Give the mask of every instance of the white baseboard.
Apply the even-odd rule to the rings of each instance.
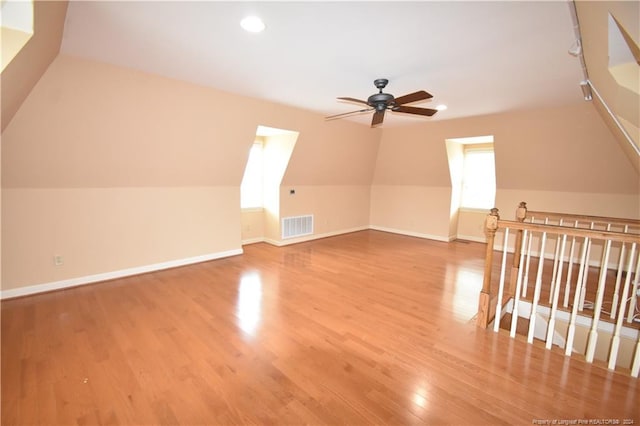
[[[420,233],[412,231],[403,230],[392,228],[383,227],[372,225],[368,227],[369,229],[397,234],[414,237],[439,241],[444,242],[448,242],[452,241],[448,237],[429,234]]]
[[[232,250],[170,261],[120,270],[79,277],[5,290],[0,291],[0,300],[4,300],[19,297],[90,284],[135,275],[203,262],[228,257],[242,254],[244,249],[240,248]],[[261,242],[265,242],[279,247],[302,242],[370,229],[366,226],[319,234],[315,234],[303,237],[282,241],[273,240],[265,238],[254,238],[241,241],[243,245]]]
[[[454,238],[456,239],[481,243],[486,243],[486,237],[482,237],[466,235],[458,235]]]
[[[344,234],[366,230],[371,228],[368,226],[359,227],[351,228],[319,234],[312,234],[297,238],[293,238],[282,240],[264,239],[264,242],[280,247],[318,239],[326,238]]]
[[[253,238],[242,240],[241,243],[243,245],[255,244],[256,243],[265,242],[265,238],[261,237],[255,237],[257,238]]]
[[[228,257],[242,254],[243,250],[240,248],[231,250],[170,261],[109,272],[80,277],[12,289],[0,291],[0,300],[30,295],[89,284],[98,282],[135,275],[203,262]]]
[[[81,277],[5,290],[0,291],[0,300],[14,298],[83,285],[145,273],[223,258],[242,254],[244,250],[241,248],[232,250],[159,263]],[[397,229],[370,225],[311,235],[284,240],[275,240],[261,237],[243,240],[242,245],[264,242],[278,247],[365,230],[369,229],[420,238],[446,242],[453,241],[454,237],[446,237]],[[484,242],[467,236],[458,236],[459,239]]]

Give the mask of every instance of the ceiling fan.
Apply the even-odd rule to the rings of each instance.
[[[388,83],[388,79],[375,79],[374,84],[380,91],[372,95],[365,101],[349,97],[339,97],[336,99],[367,105],[367,108],[355,111],[335,115],[324,118],[327,120],[332,120],[371,111],[375,111],[372,119],[371,127],[375,127],[383,122],[385,111],[389,110],[396,112],[427,116],[433,116],[437,111],[436,109],[422,108],[404,105],[407,104],[432,98],[432,95],[423,90],[412,93],[396,98],[391,94],[382,91]]]

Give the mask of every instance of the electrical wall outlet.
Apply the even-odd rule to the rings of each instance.
[[[55,255],[53,261],[54,259],[54,265],[57,266],[61,266],[65,263],[64,262],[63,256],[59,255]]]

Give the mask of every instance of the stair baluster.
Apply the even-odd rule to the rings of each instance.
[[[583,241],[578,276],[574,296],[574,300],[567,335],[565,350],[565,355],[570,356],[572,352],[575,333],[577,315],[579,308],[579,301],[581,300],[582,282],[582,277],[586,270],[586,264],[588,260],[586,256],[587,254],[589,242],[589,238],[585,237]]]
[[[620,305],[619,315],[617,319],[609,356],[608,367],[611,371],[615,369],[620,342],[620,334],[624,319],[630,285],[631,271],[633,267],[633,262],[636,248],[636,244],[633,242],[628,258],[628,273],[625,280],[622,293],[622,299]],[[633,306],[630,305],[630,311],[633,311]]]

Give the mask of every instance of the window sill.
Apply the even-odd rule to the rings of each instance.
[[[490,208],[478,208],[464,207],[460,207],[459,210],[461,212],[477,213],[488,214],[490,213]]]

